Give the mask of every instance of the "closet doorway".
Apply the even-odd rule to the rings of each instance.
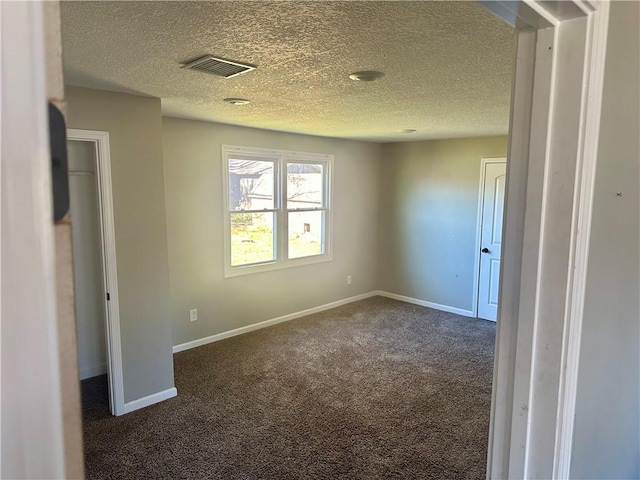
[[[107,132],[79,130],[68,130],[67,137],[69,177],[70,207],[72,230],[75,306],[78,353],[78,372],[81,385],[83,410],[88,410],[108,406],[111,413],[116,416],[124,413],[123,377],[121,356],[117,285],[117,274],[110,166],[109,137]]]

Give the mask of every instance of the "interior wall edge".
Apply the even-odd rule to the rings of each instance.
[[[128,402],[174,386],[173,364],[171,360],[172,333],[169,312],[169,282],[164,185],[162,157],[161,101],[157,99],[66,85],[65,94],[68,105],[67,128],[109,132],[110,165],[117,269],[118,299],[122,353],[124,401]]]

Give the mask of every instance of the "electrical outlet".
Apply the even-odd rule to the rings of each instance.
[[[352,281],[352,279],[351,275],[348,275],[347,278],[347,285],[351,285]]]
[[[197,309],[191,309],[189,312],[190,321],[193,322],[197,320],[198,320],[198,313]]]

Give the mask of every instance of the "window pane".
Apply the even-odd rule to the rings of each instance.
[[[265,213],[231,213],[231,265],[236,266],[275,260],[274,241],[274,214],[270,212]]]
[[[287,163],[287,209],[323,208],[323,194],[324,164],[296,163]]]
[[[288,215],[288,256],[290,259],[323,254],[324,250],[324,211],[314,211],[310,212],[290,212]]]
[[[274,209],[274,163],[270,161],[251,160],[229,159],[229,209],[233,211],[244,210],[251,210]]]

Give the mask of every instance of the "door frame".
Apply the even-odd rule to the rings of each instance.
[[[93,144],[96,161],[97,191],[98,195],[102,269],[104,286],[109,295],[109,300],[104,296],[106,350],[107,354],[107,370],[109,386],[109,402],[111,413],[117,416],[125,413],[122,357],[118,295],[116,249],[112,190],[109,133],[105,131],[99,131],[75,129],[67,129],[67,141],[81,141]]]
[[[480,268],[481,256],[480,254],[481,242],[484,196],[484,192],[486,181],[486,165],[492,163],[507,163],[507,157],[482,157],[480,167],[480,175],[478,201],[478,206],[476,228],[476,250],[474,259],[475,271],[476,273],[474,278],[473,293],[472,316],[478,318],[479,289],[480,281]],[[504,216],[503,223],[504,225]]]
[[[570,478],[580,344],[600,121],[609,13],[609,1],[572,0],[562,1],[517,0],[513,1],[480,1],[488,10],[517,28],[509,135],[507,174],[496,345],[487,466],[487,478]]]

